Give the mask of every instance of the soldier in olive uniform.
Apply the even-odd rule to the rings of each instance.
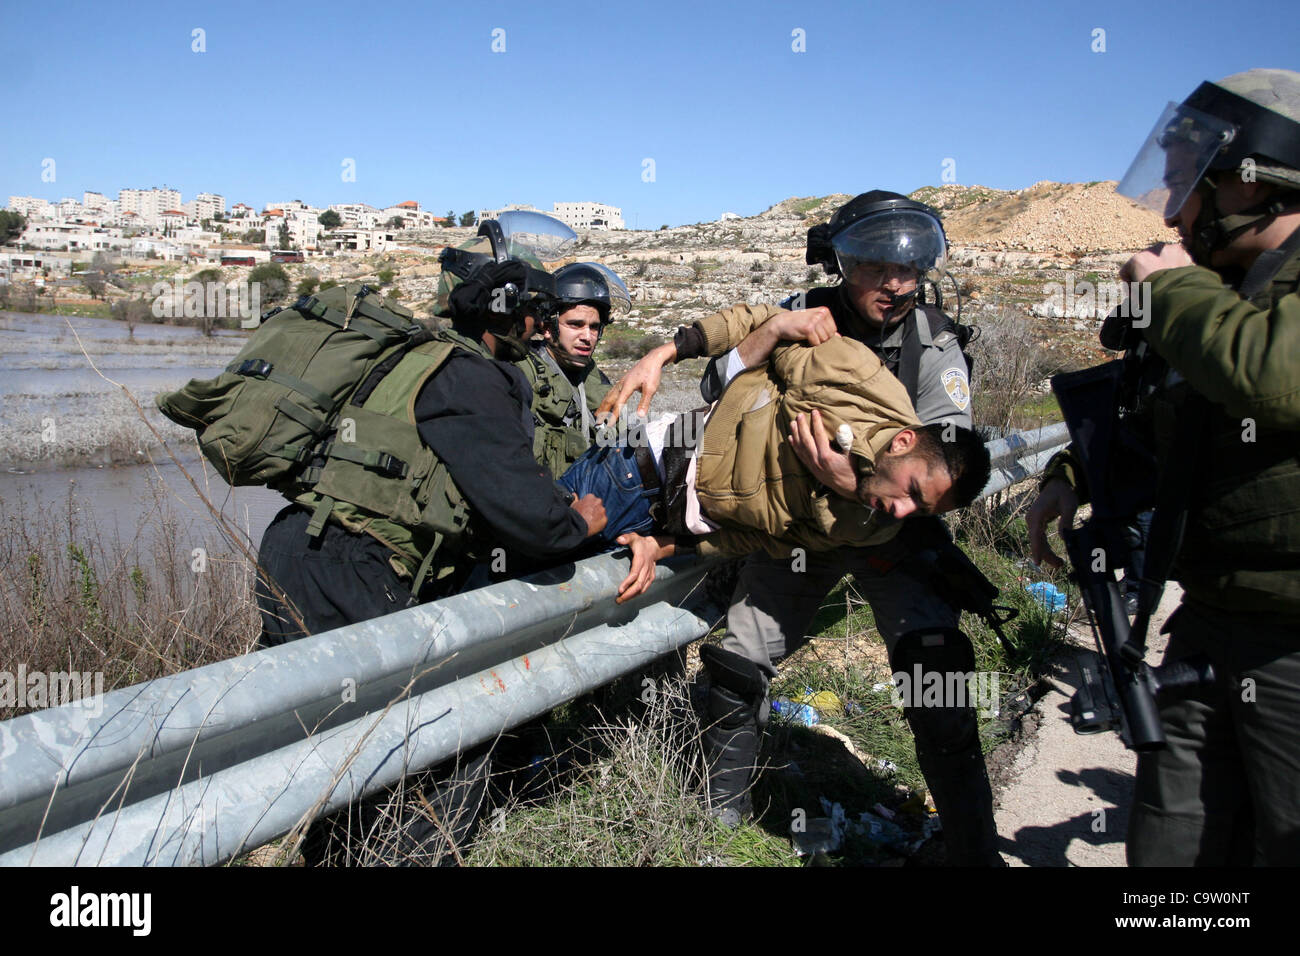
[[[1182,235],[1182,243],[1157,245],[1131,258],[1120,278],[1149,284],[1146,312],[1125,343],[1132,348],[1140,338],[1183,379],[1160,393],[1164,416],[1175,421],[1199,404],[1185,434],[1193,434],[1185,535],[1171,576],[1183,585],[1183,602],[1169,621],[1166,661],[1204,655],[1213,665],[1216,681],[1176,701],[1162,701],[1159,709],[1168,747],[1139,755],[1127,850],[1131,865],[1300,865],[1300,584],[1300,72],[1255,69],[1198,87],[1186,101],[1165,111],[1119,191],[1155,207]],[[1059,567],[1043,533],[1047,522],[1058,515],[1070,523],[1082,493],[1072,461],[1066,455],[1051,467],[1029,517],[1034,557]],[[1157,435],[1159,461],[1188,453],[1159,443],[1166,430]]]
[[[558,478],[594,443],[596,427],[595,413],[611,384],[594,362],[594,352],[604,329],[617,311],[630,309],[631,299],[625,284],[613,271],[598,263],[582,262],[565,266],[555,272],[557,301],[542,325],[544,340],[534,343],[525,357],[516,362],[533,388],[532,409],[534,420],[534,457]]]

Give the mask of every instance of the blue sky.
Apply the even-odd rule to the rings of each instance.
[[[1260,66],[1300,69],[1300,21],[1293,2],[1070,3],[774,2],[533,3],[24,3],[2,0],[6,40],[5,134],[0,142],[0,203],[12,194],[50,198],[168,184],[189,201],[197,191],[219,191],[230,204],[300,199],[316,205],[360,200],[380,207],[411,198],[439,213],[517,202],[600,201],[622,206],[627,225],[646,228],[714,219],[725,210],[749,216],[786,197],[889,188],[904,192],[941,181],[947,159],[958,183],[1017,189],[1041,180],[1082,181],[1119,178],[1166,101],[1182,99],[1201,81]],[[341,180],[344,159],[355,160],[356,182]],[[45,158],[55,159],[55,182],[40,179]],[[206,52],[194,52],[193,30],[202,28]],[[492,52],[496,29],[504,30],[504,52]],[[1105,53],[1092,51],[1098,29],[1104,30]],[[805,52],[794,52],[794,30],[802,30]],[[654,160],[654,181],[643,180],[646,159]]]

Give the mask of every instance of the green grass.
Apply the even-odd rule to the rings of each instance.
[[[1046,424],[1060,421],[1062,417],[1059,406],[1054,395],[1049,393],[1028,399],[1016,406],[1016,412],[1024,421],[1040,421]]]
[[[795,213],[807,213],[819,207],[825,202],[825,198],[813,197],[807,199],[799,200],[791,205],[791,211]]]
[[[700,798],[703,786],[698,731],[687,697],[689,690],[679,676],[656,674],[646,686],[644,675],[633,675],[553,711],[542,724],[526,728],[510,746],[521,769],[495,783],[499,794],[466,860],[473,866],[791,866],[800,863],[788,840],[752,823],[731,831],[718,827],[704,810]],[[534,748],[542,753],[529,761],[526,756]]]
[[[48,299],[42,300],[38,299],[38,313],[66,316],[85,316],[99,318],[111,318],[111,308],[109,303],[98,301],[88,303],[80,302],[73,304],[58,303],[55,307],[51,307]]]

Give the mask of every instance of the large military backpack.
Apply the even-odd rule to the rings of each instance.
[[[192,380],[180,390],[158,396],[157,406],[170,420],[196,431],[202,453],[230,485],[265,485],[290,496],[305,488],[301,479],[312,453],[333,429],[339,410],[372,370],[386,362],[392,364],[413,347],[433,338],[433,330],[416,321],[411,311],[362,285],[346,285],[298,298],[292,307],[268,313],[239,354],[216,379]]]

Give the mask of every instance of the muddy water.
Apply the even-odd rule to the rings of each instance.
[[[144,461],[157,443],[154,430],[169,440],[183,440],[187,433],[168,421],[154,407],[153,400],[159,393],[177,388],[193,377],[210,378],[235,357],[244,335],[225,331],[209,339],[193,329],[148,325],[137,326],[133,337],[123,323],[103,319],[0,312],[0,468],[32,469]]]
[[[218,529],[221,522],[204,503],[176,465],[76,468],[24,473],[10,471],[0,472],[0,507],[10,514],[19,514],[32,521],[39,510],[62,519],[70,513],[87,536],[94,534],[106,542],[119,541],[124,545],[134,541],[147,548],[174,547],[186,555],[199,546],[211,553],[228,553],[239,549]],[[287,502],[281,496],[265,488],[229,488],[209,470],[192,463],[186,465],[222,519],[237,530],[237,536],[255,550],[268,523]]]

